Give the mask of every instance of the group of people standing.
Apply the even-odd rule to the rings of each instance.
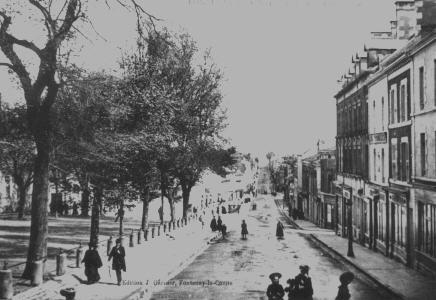
[[[269,300],[280,300],[284,299],[285,293],[288,293],[288,300],[313,300],[313,291],[312,282],[309,273],[309,266],[305,265],[299,266],[300,272],[295,278],[286,280],[288,285],[285,289],[279,282],[282,275],[278,272],[272,273],[269,277],[272,283],[268,286],[266,294]],[[335,300],[349,300],[351,296],[347,286],[354,280],[354,274],[351,272],[344,272],[339,278],[341,285],[339,286],[337,295]]]
[[[97,270],[103,266],[103,264],[97,249],[97,245],[94,243],[89,243],[89,249],[85,253],[84,257],[82,261],[85,265],[85,275],[87,278],[87,283],[92,284],[98,282],[100,279],[100,274]],[[122,278],[122,271],[126,272],[125,254],[125,250],[121,243],[121,239],[117,239],[116,244],[111,250],[108,255],[108,261],[112,261],[112,270],[114,270],[116,274],[117,280],[117,284],[121,286]]]
[[[214,232],[218,231],[221,232],[223,239],[226,235],[227,231],[227,227],[225,224],[224,225],[220,216],[218,216],[218,220],[217,220],[214,215],[211,221],[210,226],[210,227],[213,233]]]

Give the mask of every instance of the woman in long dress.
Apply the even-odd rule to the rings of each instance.
[[[245,221],[246,220],[243,220],[241,226],[241,231],[242,239],[244,239],[245,240],[248,233],[247,225]]]
[[[89,284],[92,284],[99,281],[100,280],[100,276],[98,270],[102,266],[102,262],[99,254],[97,250],[96,249],[96,245],[90,243],[89,248],[85,253],[84,257],[82,261],[85,265],[85,275],[87,276],[87,280]]]
[[[283,231],[284,226],[283,225],[280,221],[278,221],[276,229],[276,235],[278,239],[283,239],[284,234]]]

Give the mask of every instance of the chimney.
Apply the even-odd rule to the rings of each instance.
[[[390,21],[391,29],[391,35],[393,39],[396,39],[397,37],[397,21]]]
[[[417,32],[421,32],[423,33],[433,31],[436,27],[436,0],[417,0],[415,1],[417,24]]]
[[[416,14],[415,5],[414,1],[395,1],[396,11],[396,22],[397,39],[408,39],[415,34],[416,30]]]

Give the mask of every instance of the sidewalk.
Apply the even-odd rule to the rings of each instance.
[[[129,238],[123,241],[126,252],[127,273],[123,273],[123,281],[121,286],[116,286],[116,275],[107,262],[106,245],[102,245],[99,250],[104,266],[98,270],[101,276],[100,282],[92,285],[82,284],[85,279],[83,263],[80,268],[76,268],[72,265],[67,265],[67,274],[58,277],[54,277],[41,285],[14,296],[15,300],[28,299],[41,300],[46,299],[55,300],[66,299],[58,293],[64,288],[73,287],[76,291],[76,299],[148,299],[155,288],[178,272],[204,250],[213,239],[218,237],[218,233],[210,233],[207,219],[203,230],[199,221],[192,218],[187,225],[165,233],[161,229],[161,235],[157,237],[157,231],[153,240],[150,231],[148,241],[143,241],[139,246],[135,235],[134,241],[135,247],[129,247]]]
[[[426,277],[418,272],[396,261],[354,242],[353,247],[355,257],[351,258],[346,256],[348,248],[348,240],[331,233],[331,230],[321,229],[321,231],[314,230],[315,225],[309,221],[303,220],[294,220],[288,217],[298,228],[302,230],[302,234],[307,234],[323,248],[350,264],[387,289],[392,293],[397,295],[399,299],[422,300],[429,300],[436,299],[436,282],[430,278]]]

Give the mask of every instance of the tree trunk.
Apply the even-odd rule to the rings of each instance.
[[[47,132],[44,136],[44,131],[37,135],[35,133],[35,139],[37,151],[34,164],[34,174],[31,209],[31,221],[29,245],[25,270],[22,275],[23,278],[29,279],[32,272],[32,262],[44,258],[47,254],[48,221],[48,195],[49,173],[49,162],[50,144]]]
[[[183,207],[183,218],[187,218],[188,207],[189,205],[189,200],[191,189],[192,187],[188,185],[182,184],[182,189]]]
[[[87,187],[82,191],[81,200],[81,204],[80,202],[81,208],[81,216],[88,217],[89,215],[89,200],[90,192],[88,187]]]
[[[149,188],[146,188],[146,189],[142,196],[143,207],[142,216],[141,228],[144,232],[148,227],[148,221],[149,203],[150,194],[149,192]]]
[[[24,208],[26,203],[26,199],[27,189],[24,185],[25,184],[20,184],[19,186],[17,183],[18,189],[18,193],[19,195],[17,211],[18,215],[18,219],[22,219],[24,216]]]
[[[102,194],[103,192],[101,188],[97,187],[94,192],[94,199],[92,207],[91,222],[90,243],[97,245],[99,241],[99,227],[100,211],[100,207],[102,203]]]
[[[122,215],[119,214],[119,236],[122,237],[123,233],[123,223],[124,213],[120,214]],[[121,199],[120,204],[120,211],[123,212],[124,212],[124,199]]]
[[[171,221],[174,221],[175,219],[175,206],[173,193],[170,188],[167,194],[167,196],[166,194],[169,203],[170,209],[170,215]]]

